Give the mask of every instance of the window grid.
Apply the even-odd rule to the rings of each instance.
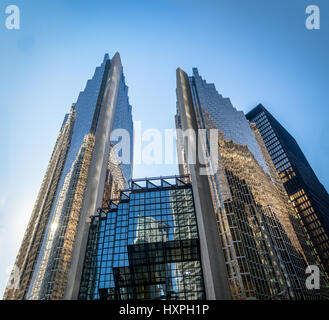
[[[110,210],[103,209],[101,215],[93,218],[92,225],[90,229],[88,244],[79,298],[84,299],[100,299],[117,300],[140,299],[205,299],[202,271],[201,265],[198,233],[191,184],[183,186],[174,186],[160,190],[131,191],[129,200],[119,202],[117,208]]]

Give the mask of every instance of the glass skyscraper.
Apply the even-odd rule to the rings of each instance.
[[[306,276],[305,271],[306,267],[317,263],[299,221],[291,204],[262,138],[256,126],[250,125],[242,112],[235,109],[228,98],[223,98],[216,90],[214,84],[209,84],[199,76],[197,69],[193,69],[193,74],[190,78],[180,67],[177,71],[177,104],[176,127],[186,132],[191,129],[196,132],[201,129],[206,131],[205,143],[193,146],[194,136],[182,136],[178,134],[177,144],[178,156],[180,160],[180,174],[190,174],[195,198],[197,217],[203,220],[204,225],[216,224],[218,229],[207,229],[207,233],[212,233],[213,241],[218,236],[217,242],[208,240],[209,255],[212,250],[223,253],[211,266],[210,260],[217,258],[211,254],[206,273],[215,274],[216,270],[224,265],[226,270],[221,272],[228,281],[230,294],[233,299],[315,299],[321,296],[320,290],[308,290],[305,285]],[[189,152],[201,150],[211,159],[207,168],[199,158],[194,164],[189,161]],[[225,279],[222,279],[222,286],[213,289],[214,298],[226,290]],[[212,143],[218,144],[218,154],[214,155],[210,153]],[[214,129],[218,133],[215,142],[211,140]],[[201,252],[206,253],[207,248],[201,241]],[[203,176],[201,169],[208,169],[208,174]]]
[[[132,180],[129,189],[120,191],[120,197],[108,201],[107,206],[103,207],[92,219],[80,288],[79,299],[88,300],[128,300],[132,299],[181,300],[192,300],[205,299],[205,294],[201,261],[198,229],[194,206],[193,193],[189,176],[168,177]]]
[[[267,166],[258,144],[254,135],[246,120],[244,113],[235,109],[229,98],[225,97],[218,93],[214,84],[206,82],[199,74],[197,68],[193,68],[193,76],[190,77],[192,98],[195,104],[202,107],[210,116],[212,120],[221,131],[227,139],[231,139],[236,143],[243,145],[247,145],[249,150],[253,154],[257,161],[263,168],[265,172],[269,173]]]
[[[294,207],[296,215],[301,221],[309,242],[313,249],[313,254],[318,257],[323,270],[328,276],[329,272],[329,195],[318,179],[300,148],[295,140],[287,131],[272,115],[265,107],[260,104],[249,112],[246,116],[249,121],[255,123],[262,137],[271,158]]]
[[[19,276],[19,286],[13,287],[10,279],[3,299],[130,300],[145,300],[317,299],[327,296],[328,236],[328,195],[318,180],[295,141],[263,106],[258,106],[247,115],[235,109],[229,99],[218,93],[214,85],[203,80],[195,67],[190,77],[181,69],[177,68],[177,113],[175,117],[177,132],[177,148],[180,176],[132,179],[133,139],[132,107],[130,106],[120,57],[117,52],[111,60],[107,54],[64,119],[12,273]],[[305,268],[309,265],[318,265],[322,268],[320,289],[307,289]],[[205,133],[204,140],[199,135],[200,131]],[[190,154],[198,156],[191,162]],[[215,144],[217,153],[210,152]]]
[[[19,269],[20,279],[19,288],[12,288],[9,283],[4,295],[4,299],[69,299],[74,296],[76,279],[80,279],[81,252],[84,252],[89,226],[89,217],[94,214],[97,208],[102,206],[104,195],[115,195],[118,191],[126,186],[132,174],[131,162],[133,154],[132,143],[133,127],[131,109],[128,98],[128,91],[123,74],[120,56],[117,52],[112,59],[106,54],[102,63],[96,70],[93,77],[88,81],[84,91],[80,93],[76,103],[72,105],[70,112],[65,117],[37,199],[25,235],[15,262],[15,270]],[[128,151],[128,162],[120,164],[111,160],[110,155],[115,153],[113,148],[117,141],[111,141],[111,135],[113,129],[125,129],[130,139],[122,142],[131,144],[125,146]]]

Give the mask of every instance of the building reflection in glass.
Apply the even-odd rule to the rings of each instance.
[[[101,299],[116,300],[139,299],[205,299],[204,289],[200,258],[198,233],[191,185],[188,177],[174,178],[165,179],[137,180],[132,181],[129,191],[122,192],[119,200],[109,202],[109,206],[100,210],[98,216],[93,217],[89,235],[88,244],[80,290],[80,299]]]

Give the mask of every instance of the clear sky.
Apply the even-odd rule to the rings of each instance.
[[[162,130],[174,127],[174,117],[176,105],[175,90],[175,70],[179,66],[191,74],[192,67],[198,67],[200,74],[209,82],[214,82],[219,92],[224,96],[229,97],[236,108],[247,112],[259,103],[264,105],[296,139],[320,180],[328,190],[329,138],[328,126],[329,120],[328,96],[329,82],[329,2],[325,0],[155,0],[151,1],[139,0],[104,1],[80,0],[59,0],[7,1],[1,0],[0,5],[0,108],[1,112],[0,185],[0,294],[1,298],[8,276],[5,269],[13,264],[49,160],[64,115],[92,75],[96,66],[100,64],[106,51],[112,56],[117,50],[121,54],[134,120],[141,120],[143,129],[156,128]],[[139,165],[134,168],[135,177],[177,174],[177,167],[168,165],[152,166]],[[5,7],[10,4],[18,5],[21,11],[21,30],[7,30],[5,26]],[[312,3],[320,7],[321,29],[310,31],[305,28],[305,8]]]

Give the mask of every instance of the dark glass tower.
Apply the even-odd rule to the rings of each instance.
[[[249,121],[256,123],[267,149],[280,176],[286,190],[294,206],[297,215],[301,220],[307,235],[314,248],[313,253],[318,256],[321,263],[327,274],[329,273],[329,195],[318,179],[295,139],[289,133],[272,115],[265,107],[260,104],[245,115]]]
[[[100,299],[109,300],[128,300],[132,299],[191,300],[205,299],[205,294],[200,253],[199,236],[194,205],[192,187],[188,175],[179,177],[168,177],[132,180],[128,190],[121,191],[119,198],[108,201],[107,206],[99,210],[97,215],[92,218],[88,241],[80,290],[79,299],[96,300]]]
[[[128,98],[128,89],[125,83],[120,56],[117,52],[112,59],[106,54],[101,65],[97,67],[93,76],[87,83],[84,91],[80,93],[76,103],[72,107],[70,113],[65,117],[38,196],[17,257],[12,275],[20,278],[18,284],[13,288],[11,278],[4,294],[4,299],[70,299],[77,296],[77,281],[81,276],[81,256],[85,249],[89,226],[89,217],[95,213],[97,208],[102,206],[104,195],[115,194],[118,189],[124,188],[131,177],[132,141],[133,127],[131,109]],[[118,166],[109,159],[116,141],[111,141],[111,133],[117,128],[124,129],[130,139],[125,147],[130,151],[128,162]]]

